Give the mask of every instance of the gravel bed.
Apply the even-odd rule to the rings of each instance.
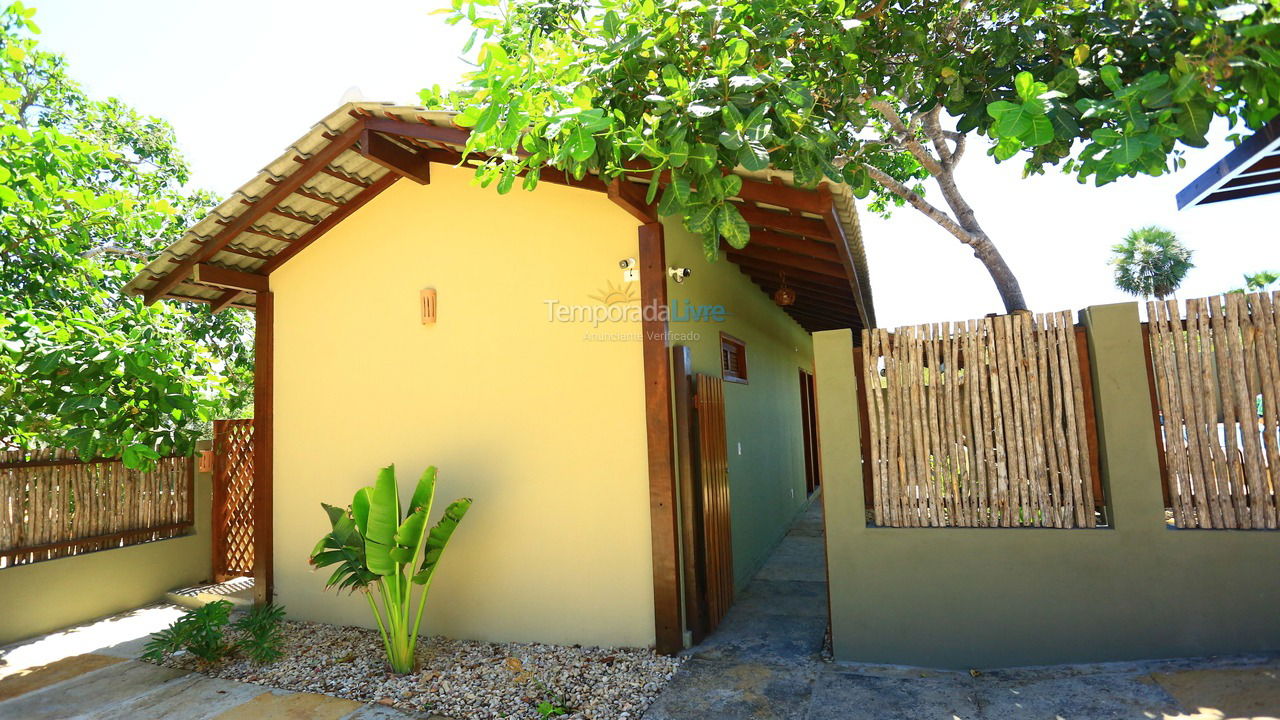
[[[364,702],[375,702],[417,712],[467,720],[497,718],[540,719],[536,706],[544,700],[559,701],[571,711],[561,719],[638,720],[684,660],[661,656],[648,649],[565,646],[528,643],[491,643],[422,637],[417,647],[418,671],[406,676],[388,672],[378,632],[361,628],[285,620],[282,624],[286,656],[275,662],[259,666],[238,657],[209,666],[186,654],[176,654],[163,661],[166,666],[196,671],[212,676],[291,690],[317,692]]]

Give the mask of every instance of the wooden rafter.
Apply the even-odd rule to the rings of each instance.
[[[876,321],[870,299],[864,292],[853,256],[853,252],[842,225],[837,216],[833,199],[827,185],[822,185],[819,190],[827,206],[827,210],[823,214],[824,223],[829,230],[831,238],[835,243],[847,276],[849,285],[864,328],[876,328]]]
[[[831,231],[823,221],[801,216],[766,210],[746,204],[737,206],[746,222],[754,227],[791,233],[817,239],[830,241],[832,237]]]
[[[722,241],[722,247],[730,259],[745,257],[773,263],[785,268],[793,268],[797,270],[805,270],[844,280],[845,274],[844,268],[840,264],[751,243],[741,249],[735,249]]]
[[[382,178],[337,209],[309,231],[274,256],[258,270],[261,274],[268,275],[318,239],[339,223],[393,184],[400,176],[394,173],[388,172]]]
[[[199,263],[194,268],[194,281],[202,284],[244,291],[261,292],[267,289],[268,283],[265,275],[258,274],[231,269],[205,263]]]
[[[741,267],[763,272],[766,276],[777,277],[785,272],[789,281],[793,279],[807,281],[811,284],[842,289],[849,287],[847,282],[843,277],[839,278],[826,274],[814,272],[772,262],[745,255],[731,255],[730,260]]]
[[[420,153],[406,148],[371,130],[365,129],[357,146],[361,155],[402,176],[423,185],[430,183],[430,161]]]
[[[196,264],[207,260],[228,244],[238,235],[251,226],[288,196],[308,182],[313,175],[343,153],[357,140],[364,128],[362,122],[356,122],[337,139],[320,149],[303,163],[301,167],[226,225],[220,232],[181,262],[145,293],[144,300],[150,304],[169,292],[187,278]],[[341,212],[341,208],[333,214]]]
[[[211,313],[216,314],[232,305],[240,299],[244,297],[245,291],[233,288],[226,291],[216,300],[211,303]]]
[[[778,250],[782,250],[836,263],[840,262],[838,253],[834,244],[814,240],[807,238],[784,234],[766,230],[754,230],[751,235],[751,245],[766,247]]]

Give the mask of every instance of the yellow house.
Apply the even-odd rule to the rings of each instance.
[[[591,175],[578,181],[547,168],[535,192],[498,193],[473,184],[473,159],[460,156],[467,134],[444,112],[359,102],[337,109],[156,259],[128,287],[148,300],[171,299],[256,309],[255,487],[256,581],[259,599],[274,596],[296,618],[348,624],[371,623],[363,600],[322,592],[325,576],[309,569],[308,551],[328,527],[320,502],[344,505],[385,464],[395,463],[405,478],[437,464],[442,498],[470,496],[475,502],[443,560],[429,604],[427,631],[474,639],[643,646],[671,652],[708,631],[808,501],[819,481],[813,424],[811,331],[875,325],[853,199],[845,187],[794,188],[783,172],[745,173],[739,208],[754,228],[750,245],[706,262],[701,240],[645,203],[645,179],[606,183]]]

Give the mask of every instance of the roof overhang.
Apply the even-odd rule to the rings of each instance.
[[[453,124],[453,114],[416,107],[364,102],[346,104],[324,119],[285,152],[155,258],[126,287],[126,292],[143,295],[149,303],[163,298],[211,304],[215,311],[228,307],[253,308],[257,291],[265,289],[268,275],[401,178],[428,185],[431,165],[474,166],[484,161],[480,155],[462,155],[470,131]],[[784,283],[796,292],[796,303],[784,308],[806,331],[876,326],[860,226],[849,187],[828,181],[816,188],[797,187],[790,173],[772,170],[753,172],[737,170],[744,183],[734,201],[752,228],[751,241],[743,250],[723,246],[726,257],[770,296]],[[577,180],[554,168],[542,168],[539,180],[607,194],[622,206],[643,204],[650,176],[641,172],[610,184],[591,174]]]
[[[1177,201],[1179,209],[1236,199],[1270,194],[1280,192],[1280,116],[1265,125],[1177,194]]]

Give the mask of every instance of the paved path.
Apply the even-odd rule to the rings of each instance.
[[[380,705],[371,705],[319,694],[283,691],[153,665],[136,660],[150,634],[169,625],[181,611],[167,606],[146,608],[0,649],[0,720],[387,720],[402,720],[421,717]]]
[[[1148,720],[1167,718],[1207,720],[1280,718],[1280,655],[1143,663],[1122,663],[993,671],[974,677],[968,673],[836,664],[821,660],[827,621],[826,588],[821,508],[817,504],[801,517],[754,579],[740,594],[721,626],[698,647],[687,652],[691,658],[645,715],[645,720],[898,720],[1099,720],[1103,719]]]

